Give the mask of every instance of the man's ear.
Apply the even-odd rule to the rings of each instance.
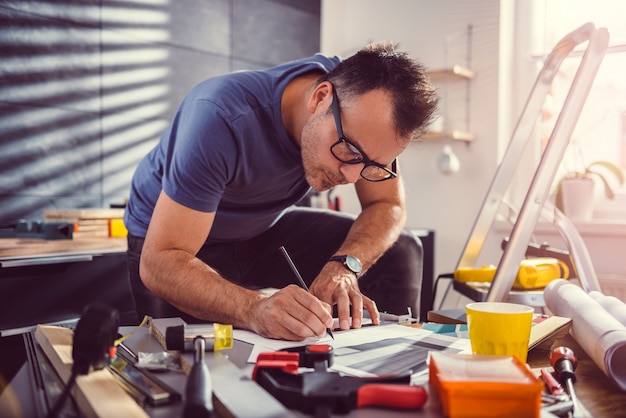
[[[327,81],[321,83],[314,87],[309,96],[307,104],[307,108],[311,113],[315,113],[321,105],[323,109],[328,108],[332,102],[332,85]]]

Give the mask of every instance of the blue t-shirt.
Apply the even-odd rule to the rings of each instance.
[[[281,111],[281,98],[286,85],[296,76],[312,71],[328,72],[340,62],[339,58],[318,54],[308,58],[290,62],[262,71],[242,71],[212,78],[199,83],[188,93],[157,146],[139,163],[131,184],[131,191],[125,215],[125,224],[130,234],[141,237],[145,236],[155,204],[162,189],[176,202],[192,209],[216,214],[207,242],[224,242],[251,238],[269,229],[289,207],[304,197],[311,188],[305,180],[299,148],[288,136],[282,122]]]

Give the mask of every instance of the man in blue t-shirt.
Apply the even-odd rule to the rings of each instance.
[[[315,335],[323,335],[332,324],[332,309],[334,305],[341,329],[361,326],[364,308],[378,324],[379,310],[398,314],[417,307],[421,281],[421,249],[419,241],[403,229],[406,216],[403,190],[397,158],[418,131],[428,123],[436,107],[436,97],[422,66],[387,43],[371,44],[345,60],[320,54],[260,71],[246,71],[215,77],[198,84],[186,96],[158,145],[141,161],[134,176],[126,214],[130,279],[138,314],[159,317],[181,316],[188,321],[219,322],[251,330],[266,337],[299,340]],[[353,182],[363,211],[356,217],[333,211],[296,206],[312,189],[319,192]],[[300,287],[280,247],[284,245],[311,291]],[[269,296],[257,290],[270,287],[280,289]]]

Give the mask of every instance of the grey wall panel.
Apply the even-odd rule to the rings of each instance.
[[[254,62],[272,64],[303,57],[319,50],[320,27],[319,22],[319,17],[298,9],[287,7],[280,3],[266,0],[245,0],[234,2],[233,23],[233,54],[236,58],[249,60]]]
[[[80,112],[58,108],[2,103],[0,107],[0,143],[2,147],[0,154],[0,165],[2,172],[0,179],[0,194],[27,194],[64,195],[79,190],[83,193],[98,194],[101,177],[100,121],[96,113]]]
[[[171,34],[171,43],[183,49],[188,49],[225,56],[231,56],[231,18],[233,1],[223,0],[188,0],[184,1],[173,1],[170,5],[170,26],[174,29]]]
[[[195,84],[208,77],[241,69],[259,69],[312,54],[319,50],[320,1],[286,0],[131,0],[1,0],[0,5],[0,225],[13,223],[20,219],[41,219],[45,208],[104,207],[122,202],[128,195],[130,180],[138,162],[156,143],[186,92]]]
[[[98,111],[99,107],[100,55],[99,30],[91,26],[81,26],[32,14],[0,7],[0,102],[25,103],[42,106],[59,107],[84,111]]]
[[[17,11],[23,14],[27,14],[72,25],[90,26],[96,28],[100,26],[101,5],[108,0],[38,0],[34,1],[26,0],[2,0],[0,3],[0,8],[12,11]]]

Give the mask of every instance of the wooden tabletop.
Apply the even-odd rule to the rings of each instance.
[[[29,257],[65,254],[103,253],[124,252],[127,250],[127,242],[126,238],[81,237],[80,238],[57,240],[51,240],[24,238],[4,238],[0,239],[0,259],[23,257]]]

